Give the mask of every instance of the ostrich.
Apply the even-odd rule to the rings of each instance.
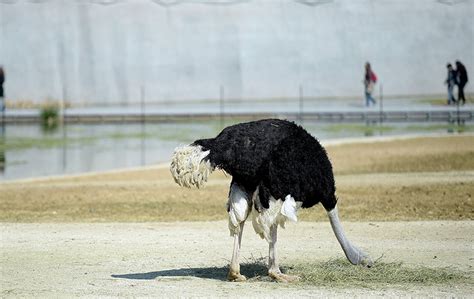
[[[176,183],[189,188],[194,187],[200,188],[207,180],[210,173],[218,167],[232,176],[227,205],[230,233],[234,240],[233,254],[227,278],[231,281],[243,281],[247,278],[240,274],[239,254],[244,223],[250,215],[255,232],[269,243],[268,275],[277,281],[288,282],[298,279],[298,277],[284,274],[280,271],[277,259],[277,229],[279,224],[283,228],[287,220],[296,222],[298,208],[309,208],[320,202],[326,210],[333,230],[347,258],[352,264],[370,267],[372,262],[369,256],[349,242],[345,235],[339,220],[332,167],[325,150],[316,139],[301,127],[292,122],[276,119],[267,119],[257,121],[242,123],[227,127],[214,138],[197,140],[189,145],[176,148],[172,158],[170,169]]]

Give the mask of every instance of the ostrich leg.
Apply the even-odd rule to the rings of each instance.
[[[244,275],[240,274],[240,265],[239,261],[241,245],[242,234],[243,232],[244,222],[240,223],[240,230],[238,233],[234,234],[234,245],[231,263],[230,262],[230,267],[228,275],[228,280],[237,282],[246,280],[246,277]]]
[[[361,265],[371,267],[373,263],[369,256],[352,244],[350,242],[346,237],[341,224],[339,220],[338,213],[337,204],[332,210],[327,212],[333,230],[335,234],[337,239],[341,246],[347,258],[352,264],[357,265]]]
[[[234,244],[232,258],[228,275],[227,277],[229,281],[245,281],[246,277],[240,274],[240,267],[239,260],[242,236],[245,221],[248,216],[251,206],[249,203],[249,195],[236,183],[232,181],[229,196],[228,205],[229,223],[229,227],[231,234],[234,238]]]
[[[269,276],[274,279],[280,282],[290,282],[298,280],[300,278],[297,276],[287,275],[282,273],[279,267],[278,262],[278,258],[276,246],[277,240],[277,229],[279,225],[275,224],[270,227],[271,240],[269,243],[269,251],[268,272]]]

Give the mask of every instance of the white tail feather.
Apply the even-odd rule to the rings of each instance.
[[[290,220],[294,222],[297,222],[297,213],[298,207],[294,199],[291,195],[286,195],[285,200],[282,205],[281,209],[281,213],[285,216]]]

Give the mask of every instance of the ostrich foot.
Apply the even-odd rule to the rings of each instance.
[[[241,282],[246,281],[247,278],[243,275],[238,272],[230,270],[227,276],[227,279],[232,282]]]
[[[278,282],[289,283],[298,281],[300,278],[299,276],[291,275],[284,274],[279,271],[269,271],[268,273],[269,277],[270,277]]]

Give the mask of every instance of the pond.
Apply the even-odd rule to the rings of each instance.
[[[126,168],[163,163],[168,162],[175,146],[187,144],[197,139],[213,137],[225,126],[243,121],[239,120],[227,120],[223,125],[218,121],[193,121],[150,123],[96,124],[71,124],[52,131],[46,131],[39,125],[34,124],[22,125],[16,124],[6,125],[0,128],[0,180],[6,180],[66,174],[70,174]],[[311,134],[323,142],[336,139],[375,136],[383,136],[413,134],[474,132],[474,125],[470,122],[460,126],[455,124],[430,122],[414,123],[342,123],[309,121],[305,120],[303,125]]]

